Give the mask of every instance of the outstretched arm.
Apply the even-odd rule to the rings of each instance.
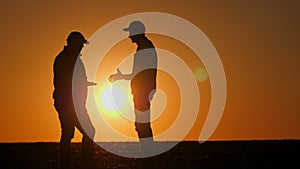
[[[113,82],[117,80],[123,80],[121,79],[127,80],[131,80],[133,76],[133,74],[123,74],[119,69],[118,67],[117,72],[117,73],[110,75],[108,79],[109,79],[110,82]]]
[[[98,84],[94,82],[91,82],[87,81],[87,86],[94,86]]]

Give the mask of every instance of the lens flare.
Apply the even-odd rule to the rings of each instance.
[[[201,82],[205,82],[203,81],[207,80],[208,76],[208,74],[205,68],[201,67],[200,67],[196,69],[194,73],[194,75],[197,81]]]

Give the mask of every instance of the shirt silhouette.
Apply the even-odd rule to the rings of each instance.
[[[122,79],[131,80],[131,92],[132,92],[135,111],[135,128],[139,137],[140,145],[142,152],[143,157],[148,157],[153,155],[153,136],[150,119],[150,111],[151,101],[155,92],[156,86],[157,64],[157,54],[155,48],[153,44],[145,35],[145,27],[143,23],[139,21],[134,21],[130,23],[128,28],[122,29],[125,31],[129,31],[129,37],[132,41],[132,42],[137,44],[137,49],[134,55],[134,59],[133,64],[132,73],[128,74],[124,74],[117,68],[117,73],[110,76],[109,79],[111,82]],[[152,167],[148,162],[145,166]]]
[[[61,163],[62,168],[71,168],[71,163],[70,144],[71,140],[74,136],[75,127],[83,134],[82,141],[82,156],[83,162],[86,161],[85,158],[89,158],[92,154],[93,150],[93,139],[95,134],[95,130],[93,126],[87,113],[86,106],[85,108],[87,93],[87,86],[96,84],[89,81],[88,83],[85,70],[84,65],[80,58],[80,52],[83,46],[83,44],[87,42],[81,33],[77,32],[71,32],[67,39],[67,44],[64,48],[55,59],[53,67],[54,75],[53,83],[55,88],[53,94],[54,101],[54,105],[58,113],[59,118],[61,126],[60,151]],[[80,122],[85,123],[87,130],[85,131],[82,126]]]

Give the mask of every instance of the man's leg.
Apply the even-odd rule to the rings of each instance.
[[[150,102],[147,94],[144,95],[135,95],[133,96],[135,108],[135,126],[139,137],[140,145],[143,155],[143,157],[148,157],[153,155],[153,135],[151,127],[150,118]]]
[[[143,155],[143,157],[148,157],[153,155],[153,139],[152,130],[150,124],[151,123],[137,123],[136,121],[135,125],[137,133],[138,133],[140,145]]]
[[[153,137],[150,120],[150,110],[149,110],[142,112],[136,110],[136,120],[135,124],[136,130],[138,134],[139,138],[140,146],[142,153],[142,157],[147,157],[149,158],[140,159],[142,168],[146,168],[153,169],[154,167],[154,162],[152,157],[154,154],[153,149],[154,145],[153,147],[154,140],[153,142]],[[149,121],[146,123],[142,123],[146,121],[144,120]]]
[[[56,104],[55,107],[57,111],[59,114],[59,118],[61,126],[61,130],[60,147],[60,158],[61,168],[66,169],[72,168],[71,167],[71,153],[70,146],[71,140],[74,136],[75,127],[74,125],[74,121],[73,117],[69,116],[70,114],[69,110],[66,108],[68,106],[58,106],[58,104]]]
[[[94,158],[95,153],[94,152],[94,141],[93,141],[95,134],[95,129],[88,115],[86,108],[81,108],[80,111],[77,112],[78,119],[76,121],[76,126],[78,129],[82,134],[83,135],[82,140],[81,161],[84,164],[86,164],[88,160],[89,161],[91,162]],[[84,125],[84,129],[83,127]]]
[[[71,140],[70,138],[65,136],[64,132],[62,129],[62,133],[60,141],[60,157],[61,167],[64,169],[66,169],[71,168],[71,153],[70,146]]]

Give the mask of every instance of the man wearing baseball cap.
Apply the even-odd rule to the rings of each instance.
[[[80,58],[80,54],[82,47],[83,49],[84,44],[88,44],[88,42],[80,32],[74,31],[69,34],[67,38],[67,44],[64,48],[55,59],[53,68],[54,74],[54,80],[53,78],[54,88],[53,96],[54,102],[54,106],[58,113],[59,118],[61,126],[60,151],[61,168],[71,168],[71,161],[70,146],[71,140],[74,136],[75,127],[83,134],[82,141],[82,159],[91,157],[93,153],[93,139],[95,134],[95,130],[93,125],[91,122],[86,109],[87,86],[96,85],[95,83],[87,81],[85,69],[82,61]],[[80,123],[78,117],[80,116],[88,129],[89,130],[85,131]],[[76,70],[75,68],[76,63]]]
[[[153,44],[145,35],[146,30],[144,24],[140,21],[134,21],[129,24],[129,27],[123,29],[124,31],[129,32],[129,38],[131,39],[132,43],[136,43],[137,45],[136,53],[134,55],[134,61],[132,71],[132,73],[128,74],[124,74],[117,68],[117,73],[110,76],[109,79],[111,82],[122,79],[131,80],[131,92],[132,92],[135,111],[135,125],[136,129],[139,139],[143,157],[149,157],[153,155],[153,135],[151,127],[150,118],[150,104],[156,89],[157,60],[157,54],[155,48]]]

